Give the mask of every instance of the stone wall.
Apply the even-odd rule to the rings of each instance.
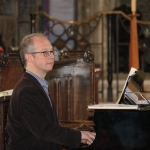
[[[78,20],[81,20],[87,18],[91,16],[95,13],[99,11],[112,10],[116,7],[119,6],[120,2],[119,0],[113,0],[113,3],[110,2],[110,0],[88,0],[84,1],[78,0],[77,7]],[[104,22],[100,22],[99,26],[96,30],[95,35],[92,36],[92,42],[95,43],[101,43],[103,41],[104,58],[107,58],[107,29],[106,16],[104,16],[103,21]],[[101,58],[102,60],[101,55],[102,47],[100,46],[93,46],[93,50],[95,54],[95,60],[96,64],[100,64],[100,66],[102,65]],[[105,75],[107,68],[107,59],[104,59],[103,66],[104,64],[103,69]],[[102,28],[103,26],[103,29]],[[102,32],[103,31],[103,34]]]

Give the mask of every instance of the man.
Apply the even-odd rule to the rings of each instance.
[[[9,150],[61,150],[62,145],[68,146],[74,148],[79,147],[80,143],[84,143],[91,144],[95,137],[95,133],[70,129],[59,125],[55,109],[53,103],[50,98],[48,91],[48,82],[44,79],[47,73],[53,68],[54,62],[54,52],[51,44],[47,37],[40,33],[34,33],[24,37],[20,45],[20,56],[25,69],[25,73],[19,81],[14,88],[11,98],[9,107],[8,111],[7,124],[7,128],[9,136],[9,140],[8,147]]]

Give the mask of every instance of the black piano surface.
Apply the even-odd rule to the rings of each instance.
[[[71,150],[150,150],[150,111],[129,110],[95,110],[94,117],[94,121],[95,127],[96,137],[93,143],[90,145],[86,147],[74,149]]]

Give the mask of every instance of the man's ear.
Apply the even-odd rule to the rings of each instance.
[[[33,60],[33,56],[31,54],[27,54],[26,52],[25,56],[25,60],[26,58],[27,62],[32,62]]]

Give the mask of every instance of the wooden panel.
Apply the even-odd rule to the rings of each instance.
[[[94,98],[93,73],[93,62],[87,63],[82,59],[66,64],[59,65],[59,66],[56,63],[52,71],[50,71],[46,76],[47,81],[48,79],[49,85],[49,92],[54,103],[55,104],[59,120],[86,120],[88,119],[88,115],[87,106],[88,105],[94,102]]]
[[[15,55],[10,55],[8,58],[8,63],[5,67],[1,68],[0,73],[0,91],[2,91],[12,89],[14,88],[14,86],[16,83],[21,77],[23,73],[23,69],[24,70],[21,64],[20,58],[19,55],[17,55],[13,54]]]

